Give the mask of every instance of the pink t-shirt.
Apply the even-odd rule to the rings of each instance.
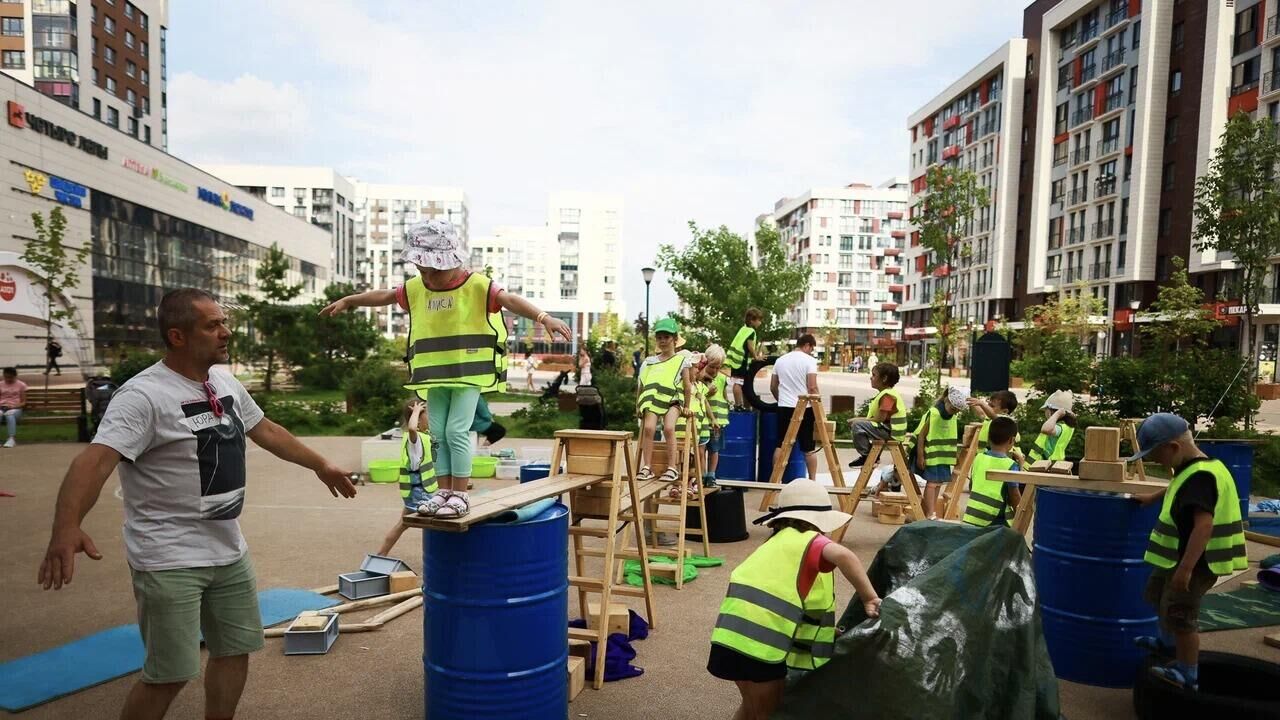
[[[501,311],[502,307],[497,297],[504,289],[495,282],[491,282],[489,291],[488,310],[492,314]],[[395,287],[396,300],[398,305],[404,310],[409,310],[407,295],[404,285]],[[471,272],[464,272],[458,282],[449,287],[437,288],[428,288],[437,291],[446,291],[455,289],[465,283],[471,276]]]
[[[12,383],[7,383],[0,379],[0,407],[9,408],[17,407],[22,404],[22,393],[28,388],[27,384],[20,380],[16,380]]]
[[[822,558],[822,552],[826,545],[830,544],[832,540],[824,535],[818,534],[810,544],[803,560],[797,580],[797,589],[801,598],[806,598],[816,580],[819,572],[831,572],[835,569],[835,565]]]

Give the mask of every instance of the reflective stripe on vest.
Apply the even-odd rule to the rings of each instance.
[[[1060,423],[1061,432],[1057,439],[1052,454],[1048,450],[1048,436],[1043,433],[1038,434],[1033,447],[1028,453],[1028,457],[1033,461],[1048,459],[1053,462],[1064,460],[1067,448],[1074,434],[1074,428],[1064,423]]]
[[[957,458],[958,432],[958,414],[947,419],[943,419],[936,405],[931,407],[916,429],[917,443],[924,443],[925,467],[944,466],[954,466]],[[921,432],[927,419],[928,423],[928,437],[922,437]]]
[[[1004,483],[987,479],[987,472],[992,470],[1007,471],[1017,463],[1010,457],[999,457],[983,452],[975,456],[971,472],[971,485],[970,494],[963,518],[963,522],[980,527],[985,527],[997,522],[1002,518],[1012,519],[1013,509],[1005,499],[1004,490]]]
[[[410,381],[404,387],[415,390],[437,387],[478,387],[484,392],[505,390],[505,324],[500,313],[487,313],[491,279],[479,273],[472,273],[462,285],[450,291],[431,291],[418,275],[405,283],[410,316],[410,332],[408,346]]]
[[[661,362],[642,366],[640,374],[640,386],[636,407],[642,412],[650,412],[660,416],[664,415],[677,400],[682,400],[683,386],[681,375],[684,356],[675,353],[671,358]]]
[[[714,379],[709,400],[713,413],[722,432],[726,429],[729,421],[730,403],[726,394],[728,377],[720,372]]]
[[[1234,480],[1226,466],[1217,459],[1204,458],[1194,461],[1180,472],[1169,484],[1158,520],[1150,536],[1144,559],[1158,568],[1171,569],[1180,561],[1179,535],[1171,514],[1176,495],[1186,480],[1196,473],[1206,471],[1213,474],[1217,491],[1217,501],[1214,508],[1212,533],[1204,552],[1204,556],[1211,572],[1220,576],[1246,569],[1248,565],[1239,500]]]
[[[406,430],[402,438],[401,454],[399,476],[399,490],[402,498],[410,498],[413,485],[421,485],[427,493],[435,492],[438,488],[438,484],[435,479],[434,465],[432,456],[430,438],[424,433],[418,433],[423,449],[423,456],[422,463],[417,471],[411,470],[411,460],[409,452],[410,443],[409,434]]]
[[[876,394],[869,405],[866,417],[871,420],[876,420],[879,415],[880,401],[887,395],[895,399],[895,410],[890,420],[891,439],[900,440],[907,434],[907,414],[906,405],[901,395],[893,388],[885,388]]]
[[[741,369],[747,362],[745,344],[748,339],[753,339],[756,334],[756,330],[744,324],[738,331],[730,345],[726,353],[725,365],[732,369]]]
[[[732,572],[728,591],[712,634],[712,642],[734,650],[762,662],[774,664],[783,663],[795,669],[814,669],[826,663],[833,653],[835,636],[834,581],[832,573],[819,572],[807,598],[799,598],[796,584],[803,559],[817,533],[785,528],[768,540]]]

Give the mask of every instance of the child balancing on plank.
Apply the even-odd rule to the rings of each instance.
[[[421,514],[445,518],[463,517],[470,511],[467,490],[472,468],[472,452],[469,433],[481,394],[505,390],[507,325],[501,311],[508,310],[542,325],[550,335],[572,340],[569,327],[520,296],[507,292],[485,275],[464,269],[470,257],[451,222],[432,219],[413,224],[407,231],[401,259],[417,267],[419,274],[394,289],[374,290],[345,297],[322,309],[321,315],[335,315],[349,309],[397,304],[410,313],[410,328],[407,353],[411,378],[405,386],[427,402],[431,434],[441,440],[441,452],[434,458],[439,490],[418,510]]]
[[[778,507],[754,522],[772,528],[773,535],[734,570],[712,636],[707,670],[716,677],[735,682],[743,699],[734,719],[769,718],[781,700],[788,669],[813,670],[825,664],[833,654],[835,637],[835,602],[833,569],[838,568],[854,587],[868,617],[878,617],[881,601],[858,558],[852,551],[826,537],[851,521],[852,516],[832,508],[827,491],[811,479],[796,479],[782,488]]]

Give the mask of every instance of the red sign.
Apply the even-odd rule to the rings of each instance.
[[[0,300],[7,302],[12,301],[16,295],[16,283],[13,277],[8,273],[0,273]]]
[[[8,121],[11,126],[18,128],[26,128],[25,115],[25,107],[14,101],[8,101],[7,108]]]

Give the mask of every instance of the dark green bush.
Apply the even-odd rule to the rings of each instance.
[[[135,350],[110,367],[110,376],[115,383],[122,385],[128,380],[157,362],[164,356],[160,353],[152,351],[139,351]]]
[[[412,393],[402,387],[407,379],[405,371],[383,360],[373,358],[359,363],[347,379],[343,389],[351,402],[354,415],[365,420],[379,431],[395,426],[399,421],[403,404],[412,397]]]

